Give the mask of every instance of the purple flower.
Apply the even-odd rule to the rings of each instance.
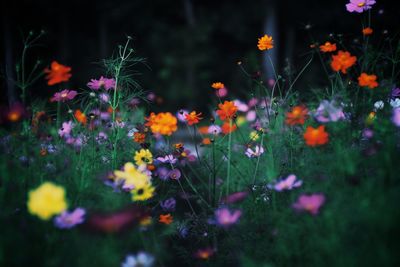
[[[313,215],[317,215],[321,207],[325,202],[325,198],[324,194],[310,194],[312,195],[301,194],[295,203],[294,202],[292,206],[296,211],[301,212],[308,212]]]
[[[82,208],[76,208],[75,210],[71,212],[65,211],[54,219],[55,226],[61,229],[69,229],[79,224],[83,223],[85,214],[86,214],[85,210]]]
[[[170,171],[169,174],[169,178],[175,180],[179,180],[181,176],[181,171],[180,173],[179,169],[174,169]]]
[[[215,211],[215,222],[216,224],[225,228],[226,228],[238,222],[238,221],[242,214],[243,213],[239,210],[230,211],[228,208],[220,208]]]
[[[188,111],[186,110],[180,109],[182,110],[179,110],[176,114],[177,117],[180,122],[186,122],[186,116],[188,113]]]
[[[400,127],[400,108],[397,108],[393,109],[393,111],[392,122],[398,127]]]
[[[160,202],[160,205],[163,210],[167,212],[170,211],[175,211],[176,204],[176,200],[172,197],[162,202]]]
[[[239,191],[241,192],[236,192],[229,195],[225,197],[221,200],[221,203],[228,204],[230,204],[242,201],[243,200],[248,196],[248,191]]]
[[[101,93],[100,95],[99,93],[99,98],[101,102],[106,103],[108,103],[110,101],[110,97],[109,94],[105,93]]]
[[[72,129],[73,128],[73,124],[72,121],[67,121],[69,122],[64,122],[63,121],[62,126],[58,131],[58,133],[60,137],[69,137]]]
[[[208,128],[208,133],[210,134],[217,135],[221,133],[221,127],[217,125],[210,125]]]
[[[317,121],[322,123],[331,122],[335,122],[341,119],[342,119],[346,118],[342,110],[342,107],[337,107],[335,101],[331,101],[323,100],[320,104],[316,111],[315,110],[314,116]]]
[[[114,89],[116,84],[115,80],[112,78],[105,78],[102,75],[99,80],[94,79],[90,79],[92,80],[86,85],[91,89],[94,90],[100,90],[98,89],[103,88],[106,90]]]
[[[247,157],[252,158],[261,156],[264,152],[264,148],[262,146],[256,145],[254,149],[254,150],[250,148],[247,148],[246,152],[245,153]]]
[[[70,100],[72,100],[77,94],[77,92],[73,90],[67,90],[67,89],[60,92],[55,93],[53,97],[49,100],[52,102],[64,102]]]
[[[169,177],[169,171],[168,169],[164,167],[159,167],[161,168],[157,168],[156,173],[156,174],[160,179],[164,181],[168,179]]]
[[[279,180],[279,181],[274,184],[276,185],[269,185],[268,187],[273,189],[276,191],[280,192],[286,190],[291,190],[294,188],[300,187],[302,184],[302,180],[297,180],[297,179],[296,175],[292,174],[287,177],[287,178]]]
[[[393,88],[391,92],[391,97],[392,99],[399,98],[400,96],[400,88]]]
[[[177,161],[177,160],[172,154],[168,154],[170,155],[167,155],[163,157],[158,157],[156,158],[158,162],[159,161],[163,163],[175,164]]]
[[[363,130],[362,133],[362,137],[366,139],[369,139],[373,137],[374,135],[374,133],[372,129],[367,128]]]
[[[346,4],[347,11],[361,13],[372,8],[372,4],[373,5],[377,2],[374,0],[350,0],[350,3]]]

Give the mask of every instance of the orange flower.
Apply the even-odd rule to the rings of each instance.
[[[180,149],[184,147],[184,144],[182,143],[177,143],[175,144],[174,145],[175,149]]]
[[[221,130],[223,134],[228,134],[235,131],[237,128],[237,126],[233,124],[229,124],[231,123],[228,121],[227,121],[222,125]]]
[[[223,120],[230,119],[235,115],[237,111],[237,107],[235,105],[233,101],[226,101],[222,104],[218,104],[219,110],[216,111],[216,112],[222,121]]]
[[[290,125],[294,125],[299,124],[303,125],[305,121],[308,116],[308,110],[306,107],[302,106],[294,106],[291,111],[286,113],[286,121],[285,119],[286,124]]]
[[[355,56],[350,56],[352,55],[348,52],[347,52],[340,50],[337,55],[332,55],[332,59],[331,66],[333,70],[337,72],[340,71],[344,74],[348,73],[347,72],[347,69],[354,65],[356,63],[357,59]]]
[[[371,89],[375,88],[379,85],[377,81],[377,76],[375,75],[369,75],[366,73],[361,73],[361,74],[358,78],[358,80],[359,86],[363,87],[367,87]]]
[[[173,221],[173,217],[172,215],[168,213],[168,214],[163,215],[165,214],[163,214],[159,215],[159,222],[167,225],[171,224]]]
[[[185,115],[185,118],[189,126],[190,125],[191,125],[199,123],[199,122],[202,118],[203,117],[199,117],[203,114],[201,113],[196,113],[196,111],[193,111]]]
[[[75,111],[74,116],[78,122],[79,122],[84,125],[86,125],[87,121],[87,117],[86,116],[82,111],[78,109],[78,110]]]
[[[320,46],[320,51],[325,53],[329,52],[333,52],[337,50],[336,44],[334,42],[333,44],[329,42],[324,43],[326,44]]]
[[[273,40],[272,36],[264,35],[264,36],[258,39],[258,49],[262,51],[272,49],[274,47]]]
[[[210,145],[211,143],[211,139],[209,138],[205,138],[202,140],[202,144],[205,145]]]
[[[365,28],[362,30],[363,35],[365,36],[372,35],[373,31],[373,29],[369,27]]]
[[[217,90],[225,88],[225,85],[223,83],[219,82],[215,82],[210,86],[213,88]]]
[[[134,142],[141,144],[145,142],[146,135],[144,133],[136,132],[134,134]]]
[[[323,145],[327,143],[329,139],[329,136],[327,132],[325,132],[325,126],[319,126],[318,128],[314,128],[309,126],[306,129],[306,131],[303,136],[308,146],[316,146]]]
[[[72,75],[70,74],[71,68],[67,66],[60,64],[56,61],[52,61],[50,69],[47,68],[43,71],[48,74],[45,78],[48,80],[48,84],[49,86],[68,81]]]
[[[167,135],[171,136],[170,135],[177,130],[177,118],[174,116],[169,112],[163,113],[165,112],[162,112],[157,114],[153,113],[152,112],[148,118],[146,118],[147,122],[145,125],[150,127],[151,131],[155,134]]]

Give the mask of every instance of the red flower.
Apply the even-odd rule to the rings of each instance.
[[[70,74],[71,68],[67,66],[60,64],[56,61],[51,62],[51,68],[49,69],[47,68],[43,71],[48,74],[45,78],[48,80],[48,84],[49,86],[68,81],[72,75]]]
[[[203,118],[201,117],[202,113],[196,113],[196,111],[193,111],[185,115],[185,118],[189,126],[190,125],[191,125],[199,123],[199,121]]]
[[[287,112],[286,114],[286,118],[285,122],[289,125],[304,124],[305,121],[308,116],[308,110],[306,107],[302,106],[296,106],[292,108],[291,112]]]
[[[327,132],[325,130],[325,126],[319,126],[318,128],[314,128],[309,126],[309,127],[306,128],[306,131],[303,136],[308,146],[317,146],[326,144],[329,140],[329,136]]]
[[[218,105],[219,109],[216,112],[218,116],[219,116],[221,120],[231,119],[235,115],[237,111],[237,107],[235,105],[233,101],[224,101],[224,103]]]

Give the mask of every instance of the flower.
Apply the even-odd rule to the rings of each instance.
[[[161,161],[159,162],[164,163],[174,164],[178,161],[177,160],[172,154],[168,154],[170,155],[167,155],[163,157],[157,157],[157,161]]]
[[[210,145],[212,142],[210,138],[203,138],[202,140],[202,144],[205,145]]]
[[[371,35],[373,33],[373,29],[369,27],[365,28],[362,30],[363,35],[366,36]]]
[[[211,87],[217,90],[219,90],[225,88],[225,85],[221,82],[216,82],[212,83]]]
[[[243,213],[239,210],[230,211],[228,208],[220,208],[215,211],[215,223],[220,226],[226,228],[232,225],[237,223],[242,214]]]
[[[294,106],[291,111],[286,113],[286,121],[285,119],[286,124],[291,125],[301,124],[301,125],[305,123],[305,121],[308,116],[308,109],[304,106]]]
[[[310,195],[302,194],[292,206],[296,211],[301,212],[308,212],[313,215],[317,215],[321,206],[325,203],[325,196],[322,194],[312,194]]]
[[[160,205],[163,210],[167,212],[170,211],[174,211],[176,206],[176,200],[172,197],[170,198],[169,198],[162,202],[160,202]]]
[[[258,43],[257,45],[258,49],[262,51],[271,49],[275,46],[274,45],[272,36],[269,36],[265,34],[264,36],[258,39]]]
[[[187,121],[188,125],[191,125],[199,123],[199,122],[202,118],[203,117],[199,117],[203,114],[201,113],[196,113],[196,111],[193,111],[185,115],[185,120]]]
[[[115,178],[118,183],[119,180],[123,180],[125,181],[123,187],[125,189],[133,189],[135,188],[140,189],[144,187],[148,184],[151,184],[151,177],[146,173],[136,168],[133,163],[129,162],[124,165],[123,171],[118,170],[114,171]]]
[[[385,104],[384,103],[382,100],[378,100],[380,101],[376,101],[374,104],[374,108],[375,112],[377,110],[381,110],[383,109]]]
[[[133,137],[134,142],[141,144],[143,144],[145,141],[146,135],[144,133],[136,132],[133,135],[134,139]]]
[[[237,126],[229,122],[224,122],[224,125],[223,123],[221,130],[222,128],[222,133],[224,134],[228,134],[235,131],[237,128]]]
[[[374,0],[350,0],[350,1],[347,5],[346,3],[346,8],[348,12],[354,12],[361,13],[372,8],[372,4],[373,5],[377,2]]]
[[[24,106],[20,103],[18,102],[14,102],[6,112],[5,116],[8,121],[13,122],[17,122],[19,121],[28,115],[26,110]],[[0,120],[1,122],[1,117]]]
[[[174,169],[170,171],[169,174],[169,178],[175,180],[179,180],[181,176],[181,173],[179,169]]]
[[[392,99],[400,97],[400,88],[394,88],[391,90],[390,97]]]
[[[111,78],[105,78],[102,76],[98,80],[94,79],[91,79],[91,80],[87,85],[90,89],[95,90],[100,90],[98,89],[103,88],[106,90],[114,89],[116,85],[116,83],[115,79]]]
[[[141,187],[135,187],[132,191],[131,189],[132,200],[135,201],[144,201],[149,199],[152,197],[153,197],[155,189],[151,184],[152,183],[146,183]]]
[[[350,56],[352,55],[348,52],[347,52],[340,50],[336,55],[332,55],[332,59],[331,66],[332,69],[337,72],[340,71],[344,74],[348,73],[347,72],[347,69],[354,65],[356,63],[357,59],[357,57],[355,56]]]
[[[140,151],[136,151],[135,154],[134,159],[136,164],[138,165],[147,164],[151,164],[153,161],[153,156],[149,149],[141,149]]]
[[[235,115],[237,111],[237,107],[235,105],[233,101],[224,101],[223,105],[221,102],[218,106],[219,108],[216,112],[217,114],[220,118],[222,120],[232,119],[234,115]]]
[[[313,115],[315,119],[319,122],[323,123],[330,122],[335,122],[341,119],[344,119],[345,117],[341,107],[337,107],[335,102],[334,100],[330,101],[326,100],[323,100]]]
[[[167,225],[171,224],[173,221],[173,217],[172,215],[168,213],[169,214],[160,214],[159,217],[159,222]]]
[[[125,260],[122,264],[121,267],[149,267],[153,266],[155,259],[152,255],[146,252],[140,252],[135,255],[127,255],[126,259]]]
[[[104,103],[108,103],[110,100],[110,95],[106,93],[100,93],[98,97],[99,97],[100,101]]]
[[[208,248],[198,249],[194,255],[194,257],[195,257],[199,259],[206,260],[210,258],[215,252],[215,250],[209,247]]]
[[[162,112],[157,114],[153,113],[152,112],[148,118],[146,118],[147,122],[145,125],[150,127],[151,131],[155,134],[167,135],[170,136],[171,134],[177,130],[177,118],[174,116],[169,112],[163,113],[165,112]]]
[[[78,109],[74,112],[74,116],[77,121],[84,125],[86,125],[87,121],[87,118],[85,114],[79,109]]]
[[[392,99],[390,100],[390,104],[392,108],[396,108],[400,107],[400,98],[395,98],[397,99]]]
[[[245,153],[247,157],[251,158],[258,157],[264,153],[264,148],[262,146],[256,145],[254,150],[253,151],[250,147],[248,148],[247,149]]]
[[[318,128],[314,128],[310,126],[309,125],[306,129],[306,131],[303,136],[308,146],[316,146],[323,145],[327,143],[329,139],[329,136],[327,132],[325,132],[325,126],[319,126]]]
[[[221,203],[226,204],[231,204],[239,202],[243,200],[248,196],[249,192],[247,191],[238,191],[240,192],[235,192],[225,197],[221,200]]]
[[[71,68],[58,63],[57,61],[53,61],[51,64],[50,69],[47,68],[43,71],[48,75],[45,77],[48,81],[48,85],[51,86],[59,83],[68,81],[72,75],[70,74]]]
[[[37,216],[43,220],[49,220],[53,216],[59,214],[67,209],[67,203],[65,197],[65,191],[63,187],[54,184],[50,182],[45,182],[37,188],[29,192],[27,206],[30,213]]]
[[[75,226],[84,222],[84,217],[86,213],[86,211],[82,208],[76,208],[75,210],[71,212],[65,211],[56,217],[55,216],[54,222],[56,226],[57,227],[61,229],[69,229]]]
[[[58,133],[60,137],[69,137],[72,129],[73,128],[73,124],[72,121],[67,121],[69,122],[64,122],[63,121],[62,126],[58,131]]]
[[[228,89],[225,87],[222,88],[217,90],[216,89],[215,93],[217,97],[222,98],[226,97],[228,94]]]
[[[63,90],[63,91],[55,93],[53,97],[49,100],[52,102],[65,102],[69,100],[72,100],[77,94],[77,92],[73,90]]]
[[[320,51],[325,53],[329,52],[333,52],[337,50],[337,47],[335,43],[326,42],[325,44],[320,46]]]
[[[396,108],[394,110],[393,108],[392,122],[396,125],[394,126],[400,127],[400,108]]]
[[[369,75],[366,73],[361,73],[361,74],[358,78],[358,82],[359,86],[364,87],[369,87],[367,88],[373,89],[377,87],[379,85],[377,81],[377,76],[372,74],[373,75]]]
[[[207,128],[207,132],[208,134],[217,135],[221,133],[221,127],[217,125],[211,125]]]
[[[290,190],[294,188],[300,187],[302,185],[302,181],[297,179],[296,175],[292,174],[290,175],[284,179],[282,179],[279,181],[274,184],[276,185],[271,186],[274,190],[280,192],[286,190]]]

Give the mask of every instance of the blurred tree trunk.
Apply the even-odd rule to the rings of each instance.
[[[194,48],[194,38],[184,38],[185,42],[185,56],[184,60],[185,64],[186,78],[186,88],[190,90],[192,93],[191,101],[193,101],[192,105],[195,105],[195,101],[197,93],[196,87],[195,74],[195,70],[196,68],[194,58],[195,53]],[[183,0],[185,17],[187,24],[187,30],[188,34],[193,34],[195,30],[196,24],[193,9],[193,4],[192,0]]]
[[[10,31],[10,27],[8,18],[5,13],[7,9],[3,8],[3,24],[4,30],[3,28],[4,46],[4,58],[5,62],[4,67],[5,84],[6,88],[9,106],[17,100],[16,88],[13,81],[14,65],[12,54],[13,56],[13,50],[12,37]]]

